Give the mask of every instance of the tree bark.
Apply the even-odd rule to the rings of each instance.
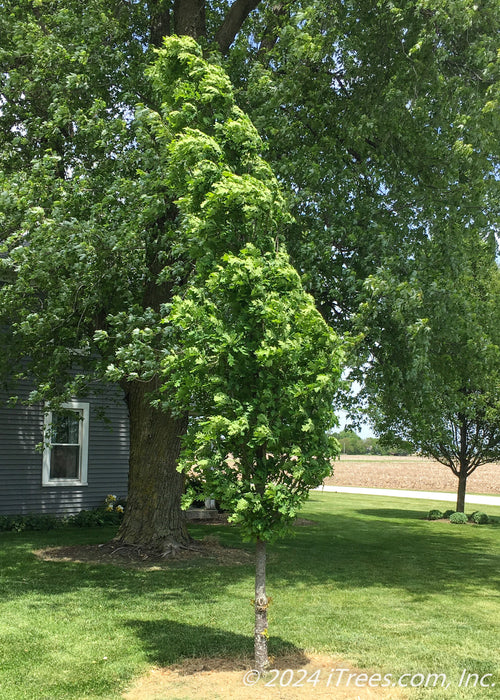
[[[467,468],[461,465],[460,470],[458,477],[459,481],[457,496],[457,500],[456,509],[457,512],[465,512],[465,501],[467,478]]]
[[[185,35],[190,36],[196,39],[206,36],[206,23],[205,0],[175,0],[173,13],[174,23],[174,32],[179,35]]]
[[[215,38],[219,46],[220,51],[224,54],[227,53],[243,23],[250,13],[259,5],[261,0],[235,0],[228,10],[223,22],[216,33]]]
[[[268,626],[267,617],[268,599],[266,593],[266,544],[263,540],[257,539],[256,548],[255,600],[255,627],[254,642],[255,668],[261,672],[267,669],[269,665],[267,639],[268,641]]]
[[[129,494],[123,520],[116,538],[120,543],[141,546],[163,554],[169,554],[189,544],[190,540],[181,503],[185,477],[176,470],[181,446],[181,437],[185,432],[187,419],[175,419],[169,414],[154,408],[150,405],[147,395],[153,388],[152,383],[138,382],[128,382],[127,389],[129,410],[130,432]]]
[[[164,0],[149,0],[148,5],[150,20],[150,41],[151,45],[158,48],[162,45],[163,39],[166,36],[170,35],[171,29],[169,3],[165,3]]]

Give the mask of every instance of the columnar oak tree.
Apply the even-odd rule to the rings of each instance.
[[[325,323],[284,252],[279,252],[279,223],[286,219],[275,178],[258,155],[261,143],[249,120],[233,105],[223,71],[212,69],[201,57],[194,40],[170,38],[166,41],[150,74],[166,100],[159,113],[141,108],[141,117],[160,143],[169,143],[163,186],[177,193],[180,219],[177,236],[183,236],[182,250],[194,246],[196,253],[189,256],[191,272],[170,303],[161,304],[158,316],[148,309],[141,319],[126,312],[108,316],[107,327],[94,334],[105,357],[115,356],[105,375],[113,381],[150,383],[154,377],[159,391],[148,396],[156,410],[188,422],[179,472],[193,472],[204,480],[206,496],[216,497],[240,526],[243,537],[256,541],[255,618],[255,658],[258,669],[267,667],[266,542],[286,533],[310,490],[332,472],[332,460],[339,452],[338,442],[328,434],[335,424],[332,406],[340,375],[342,356],[339,339]],[[205,86],[204,99],[194,103],[195,86]],[[245,156],[246,171],[242,176],[234,171]],[[178,104],[174,110],[170,96],[172,83]],[[159,279],[170,279],[171,267],[164,269]],[[231,118],[223,119],[225,105],[229,105]],[[212,112],[215,103],[219,115],[213,125]],[[209,86],[209,115],[204,107]],[[193,128],[193,124],[204,123],[204,132]],[[127,540],[123,527],[118,536]],[[233,247],[235,254],[222,252]]]
[[[255,664],[260,671],[268,665],[267,642],[266,543],[287,533],[311,488],[319,485],[332,470],[332,460],[340,451],[338,442],[329,434],[335,423],[332,404],[340,376],[342,353],[339,340],[317,311],[312,297],[304,292],[300,279],[283,252],[263,254],[250,244],[236,255],[226,255],[207,279],[190,288],[184,297],[177,296],[165,309],[162,332],[169,340],[161,362],[161,380],[167,408],[188,411],[191,415],[179,468],[200,477],[205,486],[205,495],[215,497],[230,514],[230,520],[240,524],[241,536],[256,542],[255,615]],[[140,344],[133,356],[140,356]]]

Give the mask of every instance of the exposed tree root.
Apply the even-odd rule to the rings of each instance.
[[[247,564],[251,562],[251,554],[243,549],[223,547],[218,543],[217,538],[209,537],[201,541],[193,540],[189,543],[175,546],[172,542],[164,550],[160,550],[139,545],[128,544],[114,540],[100,545],[84,545],[46,548],[35,552],[36,556],[46,561],[68,561],[98,564],[102,563],[120,566],[143,568],[160,568],[184,562],[202,560],[224,565]]]

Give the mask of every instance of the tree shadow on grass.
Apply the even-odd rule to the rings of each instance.
[[[295,537],[280,541],[269,547],[269,583],[275,585],[334,585],[345,590],[379,586],[405,590],[413,594],[464,591],[478,586],[493,587],[492,574],[498,566],[491,526],[454,526],[447,523],[424,522],[425,510],[406,510],[402,508],[370,508],[366,501],[360,503],[364,508],[357,510],[343,500],[322,497],[312,509],[307,508],[303,516],[314,518],[315,525],[296,527]],[[32,593],[43,594],[57,606],[57,595],[76,590],[100,589],[111,605],[125,598],[133,605],[144,598],[182,605],[185,600],[196,603],[206,601],[207,591],[218,591],[221,596],[228,586],[238,585],[247,578],[250,591],[253,584],[253,558],[248,565],[231,566],[193,562],[186,568],[171,568],[161,571],[124,570],[116,566],[55,562],[39,562],[29,551],[28,541],[36,549],[36,545],[67,542],[70,534],[33,533],[29,535],[2,537],[0,592],[4,600]],[[236,545],[238,535],[235,528],[206,528],[206,533],[217,534],[222,544]],[[199,527],[198,536],[202,536],[205,528]]]
[[[217,591],[217,596],[222,595],[226,587],[237,584],[244,577],[248,577],[251,591],[253,582],[253,569],[249,566],[220,566],[215,563],[211,566],[193,561],[192,567],[180,568],[168,568],[156,570],[138,570],[131,568],[123,569],[118,566],[106,564],[94,564],[51,561],[40,561],[33,554],[24,556],[4,567],[0,581],[0,596],[3,601],[27,595],[36,594],[45,596],[45,604],[56,608],[61,604],[58,596],[77,591],[100,590],[109,603],[118,605],[125,598],[135,605],[141,599],[183,606],[184,601],[198,603],[207,602],[207,590]]]
[[[401,519],[424,520],[426,519],[426,514],[421,510],[411,510],[392,508],[380,508],[378,509],[360,509],[356,511],[358,514],[374,517],[378,519]]]
[[[355,512],[360,514],[379,519],[406,519],[423,520],[427,521],[427,517],[428,509],[424,512],[421,510],[409,510],[392,508],[380,508],[376,509],[360,509]],[[472,504],[466,507],[466,515],[475,511],[488,512],[487,506]],[[500,518],[492,516],[488,526],[496,526],[500,525]],[[442,511],[447,510],[454,511],[454,504],[450,503],[448,507],[444,509],[442,503],[439,508],[439,502],[435,508]],[[430,522],[441,522],[439,521],[428,521]]]
[[[280,553],[288,550],[294,562],[293,566],[277,568],[269,566],[268,575],[283,585],[315,585],[319,584],[334,585],[345,590],[379,586],[405,590],[411,594],[462,593],[478,586],[495,587],[492,572],[498,571],[499,557],[485,526],[458,527],[447,523],[433,523],[425,520],[425,511],[380,508],[359,510],[350,515],[344,513],[322,512],[320,516],[307,512],[306,516],[316,517],[322,526],[315,528],[302,528],[293,540],[276,544],[274,550]]]
[[[152,621],[140,620],[130,620],[126,624],[141,641],[151,663],[160,666],[167,666],[181,661],[187,658],[221,658],[238,659],[250,663],[254,653],[253,636],[237,634],[226,630],[200,625],[190,625],[170,619]],[[302,651],[294,645],[281,638],[272,636],[269,650],[270,654],[286,654],[292,656],[296,661],[298,668],[306,664],[307,660]]]

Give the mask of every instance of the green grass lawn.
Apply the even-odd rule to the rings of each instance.
[[[270,653],[302,649],[340,656],[359,667],[398,678],[403,674],[446,673],[450,687],[414,690],[411,697],[487,699],[499,697],[500,675],[498,652],[500,525],[464,526],[423,520],[428,509],[449,507],[444,503],[314,492],[302,515],[316,524],[297,527],[295,537],[269,547],[268,592],[273,598],[270,614]],[[251,566],[219,566],[209,563],[180,562],[165,570],[146,571],[99,565],[38,561],[31,551],[45,546],[103,542],[114,534],[106,529],[0,533],[0,699],[5,700],[82,700],[86,698],[119,698],[124,686],[151,666],[170,664],[188,656],[251,656],[253,641],[253,571]],[[241,546],[235,527],[196,525],[191,528],[195,537],[217,534],[224,545]],[[463,669],[484,678],[493,688],[457,687]],[[500,517],[500,508],[486,507],[488,514]]]

